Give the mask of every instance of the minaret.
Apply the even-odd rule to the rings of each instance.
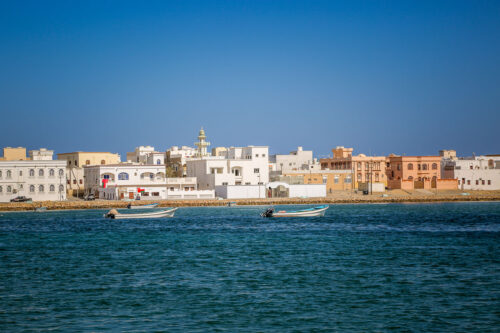
[[[201,128],[198,136],[198,140],[200,140],[194,144],[198,147],[198,149],[197,156],[200,157],[208,156],[207,149],[207,148],[210,144],[210,142],[205,141],[206,137],[206,136],[202,126]]]

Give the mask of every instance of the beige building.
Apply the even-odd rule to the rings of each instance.
[[[26,148],[22,147],[13,148],[11,147],[7,147],[3,148],[3,157],[0,157],[0,161],[10,161],[29,160],[29,158],[27,158],[26,152]]]
[[[352,181],[353,175],[352,170],[318,170],[320,171],[308,172],[292,171],[284,173],[283,176],[294,177],[300,176],[303,180],[302,184],[326,184],[326,189],[327,193],[332,193],[335,191],[341,191],[352,190]]]
[[[64,153],[58,154],[58,160],[67,160],[67,166],[66,179],[68,196],[82,196],[84,192],[85,181],[84,176],[83,166],[117,164],[121,161],[119,154],[107,152],[72,152],[70,153]]]
[[[358,189],[360,183],[381,183],[387,186],[386,167],[386,156],[368,156],[361,154],[352,156],[353,148],[345,148],[342,146],[338,146],[334,149],[332,149],[333,154],[333,158],[328,158],[320,160],[322,170],[351,170],[354,176],[353,183],[354,188]]]

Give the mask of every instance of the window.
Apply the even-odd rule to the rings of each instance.
[[[488,185],[491,185],[491,180],[488,180]]]
[[[23,173],[21,169],[19,172],[19,176],[22,177],[23,175]]]
[[[39,185],[39,192],[42,192],[40,193],[44,192],[44,185]]]
[[[73,184],[76,184],[77,183],[76,179],[73,179]]]
[[[471,184],[469,179],[468,181],[467,179],[467,185],[470,185]]]
[[[64,174],[64,170],[63,169],[59,169],[59,173],[58,171],[60,177],[62,177]]]
[[[222,185],[228,185],[228,182],[223,182]]]
[[[397,170],[401,170],[401,165],[399,164],[397,164]]]
[[[159,159],[157,159],[157,165],[160,165],[161,164],[161,160]],[[153,194],[154,196],[154,193]]]
[[[437,170],[437,165],[438,164],[434,163],[432,165],[432,170]]]
[[[150,173],[149,176],[152,181],[154,178],[154,174]]]
[[[120,173],[118,175],[118,180],[129,180],[129,174],[124,172]]]
[[[7,186],[7,191],[8,193],[12,192],[12,188],[9,184],[9,186]]]
[[[106,164],[105,160],[101,160],[101,165],[105,165]]]
[[[50,185],[49,190],[50,192],[54,192],[55,190],[55,186],[54,185]]]
[[[64,190],[64,186],[63,185],[59,185],[59,192],[63,192]]]
[[[258,158],[259,156],[259,154],[256,154],[255,157]]]
[[[473,165],[470,165],[470,169],[472,170],[473,169]]]
[[[71,182],[68,178],[67,183],[69,186],[71,183]]]
[[[49,171],[49,175],[50,177],[54,177],[55,176],[55,172],[54,169],[50,169]]]
[[[259,168],[254,168],[254,173],[256,174],[260,173],[260,172]]]
[[[35,186],[34,185],[30,185],[30,192],[33,193],[35,192]]]
[[[479,180],[476,180],[476,185],[479,185]]]
[[[12,173],[11,170],[7,170],[6,174],[6,178],[11,178],[12,177]]]
[[[68,165],[71,166],[71,161],[68,161]]]
[[[0,169],[0,179],[2,176],[2,171]]]
[[[3,191],[3,187],[1,185],[0,187],[0,193],[4,192]]]
[[[419,167],[416,169],[421,170],[421,164],[416,165]]]
[[[29,171],[29,175],[30,177],[34,177],[35,176],[35,172],[34,169],[30,169]]]
[[[250,182],[246,182],[245,185],[250,185]]]
[[[422,170],[427,170],[428,168],[427,164],[423,164],[422,166]]]
[[[358,173],[357,180],[359,182],[363,181],[362,180],[362,174],[360,173]]]
[[[44,175],[44,170],[43,169],[39,169],[39,173],[38,171],[39,175],[39,177],[43,177]]]
[[[267,154],[262,154],[262,157],[265,157],[266,155]]]
[[[110,179],[110,176],[108,174],[104,174],[106,175],[103,175],[103,179]]]
[[[413,164],[411,163],[409,163],[407,167],[408,170],[413,170]]]
[[[358,162],[357,165],[357,169],[360,170],[361,170],[361,162]]]
[[[79,181],[80,184],[83,184],[83,180],[81,178]]]
[[[327,176],[323,176],[322,178],[323,180],[323,184],[326,184],[327,182],[328,177]]]
[[[152,192],[152,196],[159,196],[160,195],[159,192]]]
[[[90,165],[90,160],[86,160],[85,164],[88,165]]]
[[[352,180],[350,175],[346,177],[344,181],[346,183],[351,183],[351,179]]]
[[[336,175],[334,177],[334,183],[337,184],[339,183],[339,177],[340,176]]]
[[[413,180],[413,178],[414,177],[410,176],[409,175],[408,180]]]
[[[482,185],[485,185],[485,180],[482,180]]]

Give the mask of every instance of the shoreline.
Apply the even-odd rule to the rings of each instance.
[[[227,199],[219,200],[215,199],[179,200],[164,200],[120,201],[99,200],[91,201],[76,200],[62,201],[51,201],[27,203],[0,203],[0,212],[19,211],[33,211],[38,207],[44,206],[49,210],[74,210],[124,208],[130,203],[135,206],[155,202],[159,203],[158,207],[222,207],[227,206],[229,202],[236,202],[236,206],[256,206],[289,205],[341,204],[410,203],[466,202],[491,202],[500,201],[500,191],[468,191],[469,195],[463,195],[458,191],[451,193],[437,193],[430,195],[423,195],[404,193],[391,193],[384,197],[380,194],[364,195],[348,193],[339,193],[323,198],[283,198],[261,199]]]

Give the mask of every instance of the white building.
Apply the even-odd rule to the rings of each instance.
[[[292,151],[289,155],[282,155],[278,154],[270,156],[269,160],[270,164],[270,171],[276,172],[281,174],[286,173],[292,171],[298,171],[321,170],[320,165],[317,160],[313,159],[313,151],[307,151],[303,150],[303,147],[298,147],[296,151]]]
[[[247,147],[229,147],[227,154],[227,158],[220,156],[211,156],[200,158],[196,158],[187,160],[187,173],[188,177],[196,177],[198,180],[198,189],[215,189],[217,196],[224,197],[227,191],[222,188],[224,186],[241,186],[264,185],[269,181],[268,156],[268,146],[249,146]],[[256,194],[249,194],[248,198],[252,198]],[[241,191],[246,192],[242,189]]]
[[[458,185],[460,190],[500,190],[500,155],[489,155],[457,158],[454,151],[440,151],[440,153],[443,158],[441,163],[442,173],[442,178],[447,179],[458,179]]]
[[[53,150],[48,150],[45,148],[41,148],[38,150],[33,150],[29,151],[30,160],[53,160],[53,156],[54,152]]]
[[[179,177],[184,177],[187,175],[186,168],[186,160],[189,158],[196,157],[198,150],[195,148],[184,146],[180,148],[177,146],[173,146],[166,151],[166,166],[171,169],[174,174]]]
[[[85,179],[85,189],[86,193],[93,193],[101,199],[118,200],[125,199],[157,200],[162,199],[183,199],[214,198],[216,192],[212,191],[197,191],[196,178],[166,178],[165,171],[165,165],[121,164],[114,165],[100,165],[84,167]]]
[[[135,148],[134,152],[129,152],[126,154],[127,162],[145,164],[164,164],[166,156],[165,152],[161,152],[155,151],[154,147],[150,146],[141,146]]]
[[[0,202],[8,202],[13,198],[20,196],[25,196],[35,201],[51,201],[66,200],[66,161],[50,160],[30,160],[26,161],[0,161]]]

